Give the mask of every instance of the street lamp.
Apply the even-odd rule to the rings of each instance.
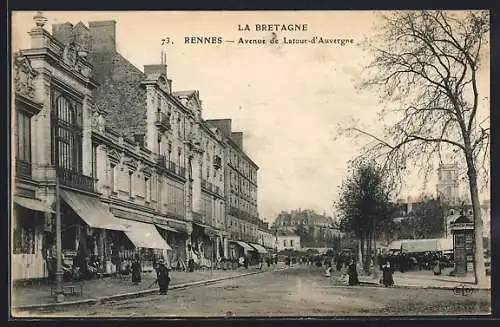
[[[54,143],[55,149],[55,159],[54,164],[55,170],[56,212],[56,277],[56,286],[57,302],[63,302],[64,300],[63,280],[62,259],[61,224],[61,215],[60,192],[59,164],[58,166],[59,159],[59,139],[56,134]],[[53,128],[57,128],[57,112],[53,118]]]

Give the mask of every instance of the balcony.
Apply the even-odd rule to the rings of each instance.
[[[70,187],[87,191],[94,192],[94,179],[91,177],[82,175],[81,173],[72,171],[64,168],[57,168],[57,174],[59,178],[61,184]]]
[[[26,177],[30,178],[32,174],[31,169],[31,163],[26,161],[16,159],[16,176],[21,177]]]
[[[220,156],[216,155],[214,156],[213,165],[215,169],[220,169],[222,166],[222,160]]]
[[[169,116],[161,112],[157,112],[156,115],[156,125],[162,133],[163,132],[164,132],[171,129],[170,121]]]
[[[165,156],[161,155],[159,155],[157,160],[157,164],[160,168],[167,169],[167,161]]]

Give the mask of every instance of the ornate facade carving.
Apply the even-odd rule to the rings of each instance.
[[[38,72],[33,69],[31,65],[30,61],[27,57],[20,55],[16,55],[14,62],[14,80],[15,92],[30,98],[35,98],[35,93],[34,80],[37,76]]]

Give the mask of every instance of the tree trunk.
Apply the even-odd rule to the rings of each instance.
[[[358,261],[357,265],[358,267],[358,271],[360,271],[361,266],[362,268],[363,256],[363,237],[361,237],[359,242],[358,245]]]
[[[483,232],[483,225],[480,205],[478,188],[477,181],[477,174],[473,162],[467,159],[469,183],[474,217],[474,263],[475,283],[481,285],[487,284],[486,272],[485,268],[484,257]]]

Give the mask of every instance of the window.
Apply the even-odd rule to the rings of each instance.
[[[31,134],[30,117],[25,113],[21,111],[17,111],[17,115],[16,137],[16,160],[27,162],[31,162]]]
[[[97,179],[97,147],[96,145],[92,145],[92,177],[95,179]]]
[[[31,228],[16,228],[13,232],[13,254],[35,254],[35,231]]]
[[[116,179],[117,175],[116,174],[116,166],[114,163],[110,163],[110,168],[109,185],[112,192],[116,193],[117,182]]]
[[[54,153],[53,162],[57,164],[60,168],[71,171],[81,173],[82,167],[82,141],[81,116],[79,105],[69,100],[60,94],[55,98],[53,115],[54,119],[53,130],[53,137]]]
[[[133,171],[129,171],[129,196],[132,197],[133,197],[134,178],[134,176]]]
[[[150,201],[151,203],[152,186],[151,179],[147,177],[145,179],[145,201],[149,203]]]
[[[293,247],[294,245],[294,244],[293,240],[290,240],[290,246]]]
[[[287,240],[283,240],[283,246],[286,247],[287,246],[286,241]]]
[[[16,174],[21,175],[27,176],[31,176],[31,137],[30,118],[27,114],[22,111],[17,111],[16,122],[15,134],[16,142]]]

